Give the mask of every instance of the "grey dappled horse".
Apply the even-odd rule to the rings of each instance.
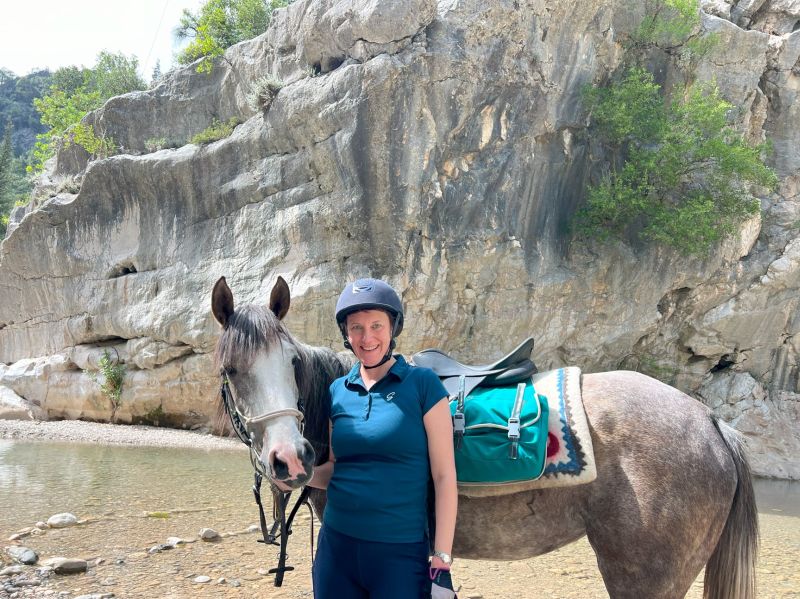
[[[700,403],[666,384],[636,372],[618,371],[583,375],[582,392],[594,448],[598,475],[594,482],[580,486],[529,491],[498,497],[460,498],[453,554],[460,559],[520,560],[552,551],[586,535],[595,552],[603,579],[611,598],[682,598],[702,568],[706,565],[704,596],[710,599],[748,599],[755,596],[754,564],[758,545],[757,513],[749,469],[739,437]],[[233,295],[223,277],[213,287],[212,312],[223,328],[215,353],[221,375],[226,372],[236,405],[256,443],[256,451],[270,476],[298,489],[308,481],[315,465],[328,460],[329,383],[350,369],[351,360],[326,348],[311,347],[296,341],[281,322],[290,307],[290,292],[282,277],[273,288],[268,308],[251,304],[234,309]],[[310,496],[318,515],[322,517],[326,494],[315,489]]]

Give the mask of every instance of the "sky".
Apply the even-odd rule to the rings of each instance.
[[[0,66],[20,76],[42,68],[53,70],[70,65],[93,67],[100,51],[120,52],[138,57],[140,74],[146,81],[150,80],[156,61],[160,61],[161,72],[166,72],[174,62],[173,55],[176,48],[173,32],[185,7],[197,12],[204,0],[16,0],[12,2],[5,1],[0,16]]]

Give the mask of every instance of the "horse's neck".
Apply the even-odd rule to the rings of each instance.
[[[304,366],[301,375],[303,388],[301,392],[305,405],[306,437],[312,444],[319,457],[323,458],[327,456],[329,441],[329,423],[330,411],[329,386],[336,379],[346,374],[354,362],[353,358],[342,352],[337,353],[327,348],[311,346],[298,343],[298,349],[302,355]]]

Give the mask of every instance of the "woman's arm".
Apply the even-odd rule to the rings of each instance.
[[[428,439],[428,447],[431,470],[435,491],[435,507],[436,525],[434,549],[451,555],[455,528],[458,500],[454,457],[452,421],[447,397],[442,399],[424,415],[423,420]],[[443,568],[447,567],[437,556],[432,559],[432,567]]]

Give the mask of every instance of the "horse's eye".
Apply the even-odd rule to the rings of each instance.
[[[224,371],[226,375],[231,376],[233,376],[237,374],[237,372],[235,368],[226,368]]]

